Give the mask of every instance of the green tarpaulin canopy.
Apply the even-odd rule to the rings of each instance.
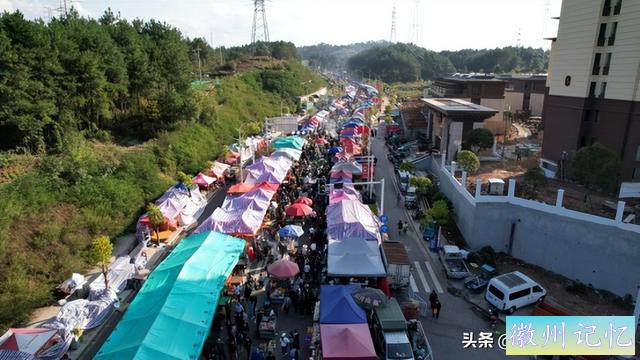
[[[378,307],[373,311],[378,318],[381,326],[384,331],[403,331],[406,327],[406,321],[403,313],[401,308],[399,304],[395,298],[391,298],[385,306]]]
[[[282,137],[278,138],[272,142],[272,146],[277,149],[284,148],[290,148],[298,150],[302,149],[306,141],[302,138],[298,136],[288,136],[286,137]]]
[[[214,232],[206,232],[190,236],[182,240],[166,259],[153,271],[110,336],[94,359],[198,359],[205,340],[208,335],[221,291],[226,280],[232,271],[245,247],[245,240]]]

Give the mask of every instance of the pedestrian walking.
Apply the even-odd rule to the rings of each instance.
[[[435,303],[438,299],[438,296],[435,290],[431,290],[433,291],[430,293],[429,299],[431,307],[432,309],[435,305]]]
[[[293,347],[299,350],[300,348],[300,335],[297,329],[294,329],[292,336],[293,340]]]
[[[292,302],[292,300],[288,293],[287,293],[284,298],[282,307],[285,314],[287,315],[289,314],[289,310]]]
[[[436,300],[435,305],[432,309],[432,317],[438,320],[441,309],[441,304],[439,300]]]
[[[236,343],[234,339],[229,339],[228,347],[229,351],[230,359],[233,360],[237,360],[237,347]]]
[[[282,356],[286,356],[288,354],[288,350],[289,340],[287,337],[287,335],[284,331],[281,335],[280,340],[281,354]]]
[[[291,348],[289,351],[289,356],[290,360],[298,360],[298,349],[295,348]]]
[[[403,224],[402,220],[399,220],[398,223],[397,227],[398,229],[398,233],[401,234],[402,234],[403,228]]]
[[[215,346],[216,351],[216,355],[218,359],[226,359],[225,345],[221,338],[217,338]]]

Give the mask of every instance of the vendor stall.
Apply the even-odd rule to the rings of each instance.
[[[322,359],[327,360],[376,360],[377,356],[367,324],[322,324],[320,327],[322,350]]]

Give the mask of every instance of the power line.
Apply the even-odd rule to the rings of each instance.
[[[421,27],[420,4],[420,0],[414,0],[413,16],[412,25],[410,30],[409,43],[412,43],[418,46],[421,42]]]

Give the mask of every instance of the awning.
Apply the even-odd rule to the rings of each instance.
[[[376,215],[371,211],[369,207],[358,200],[345,200],[329,205],[327,209],[327,235],[329,239],[341,240],[349,238],[358,238],[368,240],[381,241],[380,233],[379,229],[381,225]]]
[[[213,166],[211,169],[211,173],[215,176],[219,178],[223,177],[225,172],[230,166],[230,165],[215,161]]]
[[[351,173],[354,175],[358,176],[362,174],[362,166],[356,162],[354,161],[348,162],[344,162],[340,161],[342,162],[337,162],[331,169],[332,173],[334,171],[346,171]]]
[[[367,319],[365,311],[356,304],[351,294],[355,290],[361,286],[358,285],[321,285],[320,294],[320,324],[348,324],[367,323]]]
[[[307,141],[298,136],[288,136],[286,137],[281,137],[277,139],[272,142],[272,146],[276,149],[287,148],[292,148],[297,150],[301,150],[306,142]]]
[[[377,360],[377,356],[370,333],[368,326],[365,324],[322,324],[320,327],[323,359],[330,360]]]
[[[205,187],[211,184],[216,181],[216,179],[212,177],[210,177],[201,173],[197,174],[192,180],[193,183]]]
[[[186,237],[151,274],[128,308],[123,317],[102,347],[94,359],[194,359],[199,358],[205,340],[209,333],[219,297],[226,281],[245,247],[245,241],[215,232],[208,232]]]
[[[387,274],[377,242],[368,241],[360,239],[354,238],[340,241],[330,240],[328,248],[327,275],[337,277],[385,277]]]

